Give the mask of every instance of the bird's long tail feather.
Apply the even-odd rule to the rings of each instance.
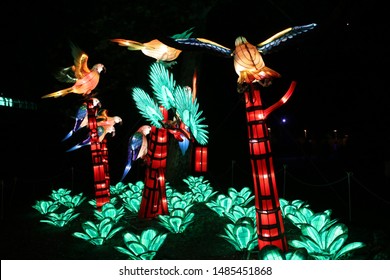
[[[124,46],[128,48],[130,50],[141,50],[145,48],[144,44],[136,41],[123,39],[111,39],[111,41],[119,44],[119,46]]]
[[[61,140],[63,141],[67,140],[69,138],[74,134],[74,130],[72,130]]]
[[[68,88],[54,92],[55,93],[48,94],[41,97],[42,99],[45,98],[55,98],[62,97],[72,92],[73,88],[71,87],[69,88]]]
[[[120,181],[122,182],[127,175],[130,170],[132,166],[131,160],[126,166],[124,170],[124,172]]]
[[[84,146],[89,145],[87,144],[78,144],[74,146],[66,151],[66,152],[70,152],[78,149]]]

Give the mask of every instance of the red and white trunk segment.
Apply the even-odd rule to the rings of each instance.
[[[288,249],[285,233],[284,224],[280,207],[279,199],[275,177],[273,161],[271,153],[271,148],[266,119],[271,112],[285,103],[293,93],[296,83],[292,82],[289,89],[286,93],[278,102],[266,109],[263,108],[258,84],[250,84],[245,92],[246,112],[248,130],[249,146],[254,188],[258,242],[258,246],[260,250],[267,245],[273,245],[279,248],[285,253]]]

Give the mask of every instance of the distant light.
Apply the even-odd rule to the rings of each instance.
[[[286,118],[282,118],[282,123],[286,123],[287,122]]]
[[[20,100],[2,96],[0,96],[0,107],[9,107],[25,109],[37,110],[37,106],[35,103],[23,100]]]

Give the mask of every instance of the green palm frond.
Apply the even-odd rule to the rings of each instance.
[[[177,115],[181,118],[182,122],[188,127],[192,135],[199,144],[204,145],[208,144],[208,132],[205,128],[209,127],[201,122],[205,120],[205,118],[201,116],[204,111],[199,111],[199,105],[196,98],[193,102],[192,98],[192,94],[186,89],[182,87],[177,87],[175,92],[176,102],[176,111]]]
[[[171,38],[176,39],[186,39],[190,38],[191,34],[192,35],[194,27],[192,27],[182,33],[173,35],[172,37],[171,35]]]
[[[152,123],[152,125],[158,128],[162,128],[161,122],[163,121],[164,117],[162,113],[159,108],[158,104],[143,90],[137,87],[133,88],[133,92],[132,96],[141,115]]]
[[[152,89],[153,89],[154,95],[160,105],[164,106],[168,110],[175,107],[175,99],[174,94],[176,83],[174,79],[172,74],[160,63],[153,63],[150,68],[150,72],[149,76]]]

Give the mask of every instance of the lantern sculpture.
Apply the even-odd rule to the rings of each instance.
[[[108,171],[108,166],[107,149],[103,154],[102,149],[103,144],[106,150],[105,138],[101,143],[99,140],[96,117],[97,113],[96,111],[97,109],[93,104],[93,102],[90,98],[87,103],[88,109],[88,126],[90,133],[90,142],[92,159],[95,193],[96,205],[97,209],[101,209],[104,204],[110,201],[110,191],[109,193],[110,183]]]
[[[208,151],[208,148],[205,146],[199,146],[195,147],[195,153],[194,168],[195,172],[203,173],[207,172]]]
[[[67,151],[72,151],[86,145],[90,145],[91,149],[93,168],[96,199],[96,205],[99,210],[103,204],[109,202],[109,188],[110,181],[108,163],[108,153],[105,136],[108,133],[115,133],[114,124],[122,121],[119,117],[109,118],[105,109],[100,114],[99,124],[96,118],[97,112],[97,107],[101,105],[98,99],[94,98],[92,92],[97,86],[100,80],[100,75],[105,69],[104,65],[100,63],[96,64],[90,69],[88,65],[89,56],[75,44],[71,43],[71,48],[74,65],[63,68],[55,75],[59,81],[73,84],[72,86],[43,96],[40,98],[56,98],[63,97],[71,93],[80,95],[86,98],[90,98],[78,110],[74,127],[65,137],[63,141],[69,138],[78,130],[86,126],[89,128],[89,137]]]
[[[146,170],[143,194],[138,215],[141,218],[148,218],[160,215],[168,215],[168,209],[165,186],[165,177],[166,163],[168,151],[168,131],[164,128],[156,128],[156,126],[152,126],[149,136],[147,159],[149,161],[149,165]],[[160,105],[160,109],[165,121],[167,120],[168,114],[167,110]]]
[[[208,138],[208,132],[204,129],[208,126],[201,123],[205,119],[201,117],[202,111],[198,111],[199,105],[188,87],[177,86],[172,76],[167,69],[162,63],[155,62],[151,65],[150,76],[151,85],[154,91],[155,100],[150,97],[145,91],[137,87],[133,89],[132,95],[137,107],[142,115],[151,122],[151,130],[149,134],[148,149],[147,155],[145,160],[147,164],[145,175],[145,184],[138,216],[145,219],[168,214],[165,186],[166,163],[168,154],[168,133],[172,134],[174,139],[181,142],[186,137],[190,142],[195,141],[201,145],[207,144]],[[172,119],[169,118],[171,113]]]
[[[260,95],[259,84],[250,84],[245,91],[246,116],[248,128],[248,136],[250,159],[251,163],[255,197],[255,203],[257,224],[258,242],[259,248],[263,248],[268,245],[272,245],[276,246],[285,252],[287,250],[287,246],[281,209],[280,209],[278,192],[276,183],[268,129],[266,123],[266,119],[271,112],[285,103],[289,99],[293,92],[295,87],[295,82],[292,82],[290,87],[286,94],[276,103],[266,109],[263,107]]]
[[[258,243],[259,249],[261,249],[268,245],[275,245],[283,251],[287,251],[287,242],[284,232],[284,228],[275,179],[273,163],[271,155],[271,149],[268,135],[268,131],[265,120],[269,113],[286,102],[291,95],[295,87],[295,82],[292,83],[288,91],[279,102],[266,109],[263,108],[259,88],[260,85],[265,87],[271,85],[273,79],[282,76],[278,73],[265,65],[262,55],[268,53],[276,46],[290,38],[313,29],[317,25],[314,23],[309,25],[297,26],[288,28],[276,34],[263,42],[256,45],[250,44],[245,37],[241,36],[237,37],[235,41],[235,48],[231,49],[209,40],[201,38],[188,38],[171,40],[173,46],[183,49],[193,50],[200,49],[207,50],[234,60],[234,67],[238,76],[237,85],[237,89],[239,93],[244,93],[246,105],[246,113],[248,129],[249,145],[255,195]]]

